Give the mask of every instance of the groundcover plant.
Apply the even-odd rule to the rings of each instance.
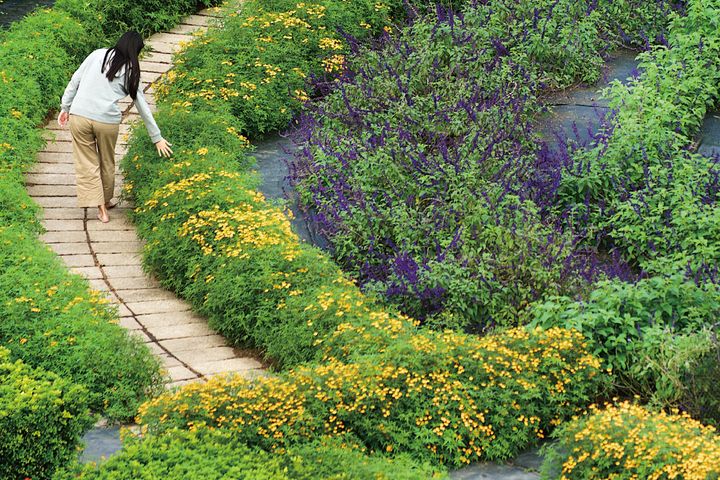
[[[697,279],[666,265],[665,276],[619,242],[601,221],[628,197],[604,191],[573,197],[571,175],[596,145],[554,153],[536,147],[533,127],[544,91],[596,79],[605,50],[615,43],[668,44],[650,51],[644,71],[662,70],[665,61],[683,63],[713,43],[715,3],[690,2],[678,17],[666,13],[676,7],[660,2],[468,2],[459,13],[414,2],[416,18],[405,27],[400,3],[329,0],[314,2],[251,1],[226,9],[223,25],[199,37],[176,57],[177,68],[157,87],[159,125],[176,136],[174,158],[158,159],[149,138],[135,135],[123,166],[140,234],[146,239],[145,264],[165,285],[191,301],[221,333],[237,345],[258,347],[275,363],[276,371],[263,379],[217,378],[156,397],[139,408],[142,435],[130,440],[127,451],[101,466],[69,467],[59,478],[132,478],[142,474],[180,478],[192,471],[216,479],[231,470],[238,478],[381,478],[394,468],[398,477],[441,476],[440,469],[483,459],[509,459],[557,429],[560,446],[550,454],[545,475],[582,473],[587,478],[606,478],[617,461],[648,475],[717,474],[717,437],[712,428],[624,403],[572,419],[618,383],[660,403],[677,404],[692,399],[702,408],[714,372],[712,330],[718,299],[708,262],[691,266]],[[307,141],[296,162],[296,184],[309,204],[326,211],[321,220],[334,240],[334,254],[350,272],[342,272],[329,255],[299,241],[282,206],[259,195],[251,144],[260,134],[282,128],[302,109],[300,139]],[[627,441],[646,431],[678,433],[688,440],[637,444],[639,449],[668,449],[673,453],[642,456],[632,444],[617,445],[596,427],[622,417],[612,434]],[[642,83],[659,80],[648,72],[631,85],[626,102],[617,103],[607,123],[623,120],[625,106],[644,99]],[[676,48],[689,30],[697,30],[695,48]],[[481,336],[442,326],[496,329]],[[713,89],[687,91],[712,105]],[[600,133],[609,146],[620,129],[616,126]],[[604,241],[602,256],[590,245],[600,237]],[[692,390],[684,384],[690,368],[695,373]],[[613,168],[588,166],[601,176]],[[397,312],[396,304],[425,323]],[[684,466],[707,460],[702,469]],[[637,369],[642,361],[656,370]]]
[[[41,9],[0,31],[0,346],[0,402],[3,406],[0,421],[1,440],[0,471],[3,478],[50,478],[54,470],[75,455],[82,434],[100,413],[112,420],[126,420],[133,417],[140,403],[160,390],[162,379],[159,363],[143,345],[117,324],[117,314],[98,293],[90,290],[87,281],[71,274],[36,236],[43,230],[38,219],[38,207],[25,192],[23,171],[33,163],[44,142],[38,129],[57,102],[70,75],[90,51],[112,41],[125,29],[137,28],[147,32],[168,26],[183,14],[194,10],[198,2],[164,2],[162,6],[151,2],[112,2],[117,11],[107,7],[108,2],[60,0],[53,9]],[[154,16],[123,17],[119,12],[154,10]]]

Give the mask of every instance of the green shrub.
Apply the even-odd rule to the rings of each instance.
[[[58,258],[31,233],[12,227],[0,227],[0,335],[0,345],[10,348],[13,358],[20,358],[29,365],[43,368],[88,388],[87,401],[92,409],[114,419],[132,418],[139,403],[159,389],[162,383],[159,362],[139,340],[130,338],[129,334],[117,324],[117,311],[107,307],[107,302],[99,292],[88,291],[87,282],[78,276],[69,274]]]
[[[202,426],[229,430],[238,441],[272,451],[311,441],[319,436],[335,436],[352,433],[369,452],[409,453],[416,459],[457,466],[479,459],[508,459],[544,437],[547,432],[595,397],[605,384],[598,360],[587,352],[583,337],[576,332],[559,329],[529,331],[520,329],[480,338],[452,332],[416,331],[411,324],[377,313],[360,325],[342,324],[328,343],[328,357],[320,364],[306,364],[279,376],[249,381],[241,377],[212,379],[207,384],[195,384],[154,399],[141,407],[138,421],[147,435],[163,434],[177,428],[192,430]]]
[[[156,89],[158,99],[165,99],[181,108],[230,112],[235,117],[234,126],[242,133],[256,135],[286,127],[309,94],[305,93],[306,77],[340,71],[347,47],[335,30],[339,29],[361,38],[366,38],[388,24],[389,5],[398,4],[397,0],[388,3],[371,0],[323,0],[299,3],[293,0],[275,0],[271,2],[253,0],[243,2],[239,14],[231,14],[224,19],[222,29],[214,29],[197,39],[181,53],[182,57]]]
[[[239,442],[226,432],[201,429],[193,432],[174,431],[159,437],[151,437],[145,440],[126,441],[122,451],[98,466],[91,465],[57,476],[55,480],[92,480],[97,479],[132,480],[140,478],[162,478],[168,480],[182,480],[198,478],[209,480],[233,479],[238,480],[256,480],[373,479],[377,480],[390,479],[446,478],[445,476],[413,461],[407,456],[391,460],[378,456],[367,456],[343,442],[330,439],[292,448],[282,453],[272,454]]]
[[[577,329],[591,339],[594,353],[608,362],[617,377],[617,385],[627,393],[634,393],[661,405],[680,405],[696,415],[709,419],[720,419],[720,404],[712,393],[717,391],[716,375],[720,368],[719,356],[720,348],[716,339],[717,318],[720,313],[720,289],[714,284],[697,284],[679,275],[669,277],[652,277],[633,284],[616,281],[599,282],[585,301],[575,301],[566,297],[557,297],[533,306],[534,324],[546,327],[558,326]]]
[[[215,6],[221,4],[221,0],[126,0],[109,2],[100,0],[58,0],[54,8],[66,11],[87,25],[94,25],[106,38],[111,39],[130,29],[138,31],[144,38],[156,32],[171,28],[177,24],[184,15],[195,13],[199,8]]]
[[[605,129],[594,144],[576,153],[573,166],[564,172],[559,191],[560,207],[573,209],[579,222],[589,230],[589,239],[599,237],[604,245],[617,248],[629,259],[651,274],[681,273],[689,266],[694,270],[716,266],[720,260],[720,250],[717,243],[720,221],[716,183],[718,168],[715,160],[691,152],[694,137],[709,109],[713,108],[720,97],[720,37],[718,33],[719,1],[689,1],[686,16],[672,15],[667,40],[669,46],[659,45],[639,56],[642,74],[625,85],[615,81],[605,93],[613,113]]]
[[[7,480],[38,479],[49,479],[56,468],[65,464],[75,455],[83,432],[91,425],[93,420],[89,413],[87,391],[82,387],[49,372],[29,367],[19,360],[12,361],[8,350],[0,346],[0,477]]]
[[[591,408],[587,414],[561,426],[553,435],[558,441],[545,449],[545,459],[542,470],[544,479],[628,479],[685,479],[712,480],[720,477],[720,438],[713,427],[705,426],[685,414],[669,414],[646,409],[640,406],[625,402],[617,405],[606,405],[605,409]]]

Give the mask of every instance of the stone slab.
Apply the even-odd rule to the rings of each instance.
[[[164,340],[205,336],[210,335],[213,333],[205,323],[194,323],[190,324],[164,327],[146,327],[149,332],[158,340]]]
[[[152,328],[175,327],[185,325],[190,325],[197,324],[206,325],[205,319],[189,311],[183,311],[181,312],[171,312],[155,313],[137,314],[136,317],[141,324],[148,328]],[[135,307],[131,305],[131,307],[135,312]]]
[[[208,16],[200,15],[191,15],[186,17],[182,20],[181,24],[195,26],[207,26],[211,20]]]
[[[87,228],[89,232],[98,231],[112,231],[123,230],[134,231],[135,227],[122,210],[111,209],[109,212],[110,218],[110,222],[106,223],[98,222],[89,222]]]
[[[84,231],[84,224],[83,220],[74,220],[62,219],[58,220],[54,219],[48,219],[46,220],[42,220],[41,224],[48,232],[59,231]]]
[[[28,174],[60,174],[67,175],[72,174],[74,177],[75,171],[75,166],[71,163],[44,163],[36,163],[32,166],[28,172]]]
[[[199,31],[208,30],[204,26],[196,25],[186,23],[182,23],[167,31],[170,33],[188,36],[195,32]]]
[[[86,236],[85,232],[79,231],[64,231],[60,232],[48,232],[41,235],[40,238],[43,242],[50,244],[55,243],[81,243],[86,244]]]
[[[74,162],[72,154],[72,150],[63,152],[49,151],[42,151],[38,153],[36,158],[38,162],[43,163],[49,163],[74,164]]]
[[[158,281],[143,275],[142,277],[113,278],[109,280],[113,288],[118,291],[122,295],[121,291],[129,289],[135,290],[142,289],[152,289],[157,288],[160,286]]]
[[[167,368],[167,372],[172,382],[175,382],[197,378],[197,375],[188,369],[183,366],[176,366],[174,367]]]
[[[86,242],[78,242],[74,243],[57,243],[49,244],[50,248],[58,255],[90,255],[90,250]]]
[[[50,141],[72,141],[72,135],[69,129],[62,128],[60,129],[49,129],[45,128],[41,133],[43,139]]]
[[[25,176],[26,185],[34,186],[35,185],[76,185],[76,178],[75,174],[38,173],[30,173]]]
[[[84,220],[84,209],[78,208],[67,208],[61,207],[59,208],[45,208],[43,211],[43,215],[44,219],[49,220]]]
[[[118,278],[141,277],[145,274],[140,265],[125,265],[123,266],[108,266],[103,268],[108,278],[110,278],[112,284],[112,280]]]
[[[205,381],[201,378],[196,378],[192,379],[184,380],[170,382],[170,383],[166,384],[166,388],[171,390],[184,387],[185,386],[194,383],[203,382]]]
[[[154,52],[167,54],[172,55],[180,50],[180,46],[176,44],[159,41],[155,41],[151,42],[146,42],[146,46]]]
[[[174,352],[176,355],[183,350],[195,350],[199,348],[208,348],[227,345],[225,339],[219,335],[211,334],[212,335],[199,336],[192,338],[170,339],[160,341],[161,345],[168,350]]]
[[[247,358],[236,358],[206,362],[191,365],[193,368],[204,375],[208,375],[226,372],[239,372],[247,370],[261,369],[262,365],[257,360],[245,357]]]
[[[95,267],[95,261],[92,255],[88,254],[77,254],[75,255],[64,255],[60,257],[65,264],[69,267]]]
[[[109,288],[106,282],[102,279],[89,279],[88,281],[91,287],[96,290],[109,293]]]
[[[103,279],[103,275],[100,269],[96,267],[74,267],[69,270],[74,273],[78,274],[88,279]]]
[[[181,360],[187,364],[193,365],[235,358],[236,354],[232,348],[224,346],[217,346],[219,347],[204,348],[193,350],[175,352],[175,355]]]
[[[119,310],[118,310],[120,317],[135,317],[134,313],[124,304],[119,304]]]
[[[157,300],[170,300],[178,298],[173,293],[163,289],[141,289],[137,290],[123,290],[121,294],[122,300],[129,303],[138,302],[143,302]]]
[[[119,231],[93,231],[88,226],[88,233],[92,242],[110,242],[114,241],[121,242],[134,242],[139,241],[135,231],[127,231],[123,230]]]
[[[76,197],[76,187],[73,185],[28,185],[26,188],[31,197],[40,196],[72,197]]]
[[[139,254],[125,253],[117,253],[113,254],[97,254],[98,262],[103,266],[116,266],[139,265],[141,262],[141,258]]]
[[[51,152],[64,153],[73,153],[73,147],[72,142],[66,141],[48,141],[44,148],[43,147],[43,152],[47,153]]]
[[[145,61],[151,62],[160,63],[172,64],[172,56],[173,55],[159,52],[147,52],[149,53],[140,60]]]
[[[179,366],[183,366],[179,360],[173,356],[166,353],[161,354],[157,355],[160,359],[163,365],[166,369]]]
[[[77,207],[77,197],[53,197],[41,196],[39,197],[32,197],[40,206],[45,207]]]
[[[179,299],[174,299],[170,300],[160,300],[137,302],[129,302],[128,305],[136,314],[141,315],[160,313],[173,313],[186,312],[190,310],[190,305],[187,303]],[[198,317],[200,322],[202,318]]]
[[[142,326],[132,317],[121,317],[119,323],[123,328],[125,328],[129,330],[138,330],[142,328]]]
[[[93,245],[94,251],[98,254],[135,253],[142,251],[143,245],[142,241],[133,241],[113,242],[109,241],[107,242],[94,242]]]

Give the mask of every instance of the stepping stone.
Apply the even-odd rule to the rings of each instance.
[[[185,363],[192,365],[235,358],[236,356],[235,352],[231,347],[219,346],[217,347],[206,348],[194,350],[180,351],[175,353],[176,356]]]
[[[76,195],[76,187],[73,185],[33,185],[25,187],[31,196],[66,197],[70,196],[75,197]]]
[[[182,25],[199,26],[207,26],[211,20],[205,15],[191,15],[186,17],[182,20]]]
[[[186,302],[179,299],[173,299],[171,300],[158,300],[139,302],[128,302],[128,307],[132,309],[137,315],[162,314],[168,313],[173,315],[190,311],[191,309],[190,305]],[[197,321],[204,322],[202,317],[197,316]],[[190,320],[188,316],[188,323],[195,323]]]
[[[126,265],[124,266],[109,266],[102,268],[105,272],[111,283],[114,279],[118,278],[141,277],[145,274],[140,265]]]
[[[250,358],[235,358],[231,359],[212,361],[195,364],[192,365],[193,368],[204,375],[209,375],[228,372],[240,372],[248,370],[261,369],[262,365],[257,360]]]
[[[66,127],[61,129],[51,130],[46,129],[42,131],[42,138],[43,138],[49,141],[66,141],[68,142],[72,141],[72,134]]]
[[[130,303],[135,302],[142,302],[158,300],[170,300],[178,298],[174,294],[166,290],[160,289],[141,289],[139,290],[123,290],[121,296],[123,301]]]
[[[121,317],[120,320],[119,324],[123,327],[129,330],[137,330],[142,329],[142,326],[132,317]]]
[[[50,248],[58,255],[90,255],[90,251],[89,247],[85,241],[81,243],[61,243],[49,244]]]
[[[68,141],[49,141],[44,148],[42,152],[49,153],[47,152],[60,153],[72,153],[73,149],[72,142]]]
[[[173,64],[155,62],[147,61],[141,61],[140,66],[141,72],[147,72],[164,73],[168,71],[173,68]]]
[[[189,311],[181,311],[179,312],[170,312],[156,313],[136,314],[137,319],[141,324],[147,328],[154,328],[175,327],[185,325],[201,324],[205,325],[207,320]],[[135,311],[135,307],[131,307]]]
[[[174,326],[160,327],[146,327],[149,332],[158,340],[164,340],[185,338],[192,337],[207,336],[213,333],[205,323],[193,323],[191,324],[187,324]]]
[[[84,229],[83,220],[43,220],[41,223],[44,228],[49,232],[58,231],[83,231]]]
[[[88,227],[88,232],[91,242],[110,242],[114,241],[123,242],[135,242],[139,240],[135,231],[122,230],[118,231],[104,230],[98,230],[96,231],[92,230]],[[94,217],[89,217],[92,219],[88,222],[88,226],[91,222],[100,222]]]
[[[75,174],[38,173],[29,173],[25,175],[26,185],[76,185],[76,179]]]
[[[169,389],[174,389],[183,387],[187,385],[200,382],[204,382],[204,380],[200,378],[194,378],[196,379],[183,380],[170,382],[165,386]]]
[[[43,212],[44,218],[47,220],[84,220],[84,213],[83,209],[77,208],[64,208],[45,208]]]
[[[147,277],[143,275],[142,277],[135,277],[119,278],[109,279],[114,289],[122,296],[122,290],[155,289],[161,286],[158,281]]]
[[[181,362],[176,358],[172,356],[165,353],[159,355],[158,356],[166,369],[179,366],[183,366]]]
[[[208,29],[204,26],[194,25],[186,23],[182,23],[167,32],[170,33],[189,36],[189,35],[200,30],[201,31]]]
[[[175,382],[197,378],[199,377],[187,368],[183,366],[176,366],[174,367],[167,368],[167,372],[172,382]]]
[[[78,274],[88,279],[99,279],[97,280],[103,279],[103,275],[101,270],[96,267],[76,267],[69,269],[74,273]]]
[[[123,304],[119,304],[118,307],[119,307],[118,312],[120,317],[135,317],[134,313],[133,312],[129,310],[127,306]]]
[[[72,155],[72,150],[71,147],[69,151],[63,152],[58,152],[42,151],[38,153],[36,158],[39,163],[52,163],[56,164],[60,163],[65,164],[71,164],[72,168],[70,171],[74,174],[74,161]]]
[[[215,334],[210,334],[212,335],[200,336],[193,338],[186,338],[162,340],[159,343],[169,351],[173,351],[176,355],[185,350],[195,350],[199,348],[208,348],[222,346],[226,346],[226,340],[219,335]]]
[[[141,61],[155,62],[158,63],[164,63],[172,65],[172,55],[164,53],[156,52],[150,52],[145,56],[143,57]]]
[[[179,51],[181,47],[177,44],[166,43],[160,41],[156,41],[151,43],[146,43],[146,46],[150,48],[154,53],[161,53],[171,55]]]
[[[49,232],[41,235],[40,238],[43,242],[48,244],[59,243],[80,243],[87,246],[87,239],[85,231],[63,231],[61,232]]]
[[[28,172],[28,174],[55,174],[70,175],[71,173],[74,178],[75,172],[74,164],[70,163],[35,163]]]
[[[180,34],[165,32],[160,32],[162,33],[157,33],[151,36],[146,40],[146,44],[153,44],[157,42],[165,43],[170,44],[177,44],[181,42],[187,42],[193,38],[186,34]]]
[[[74,197],[57,197],[40,196],[32,198],[41,206],[44,207],[77,207],[77,198],[73,196]]]
[[[137,253],[115,253],[113,254],[97,254],[97,259],[101,266],[116,266],[137,265],[141,264],[141,256]]]
[[[88,254],[79,254],[77,255],[65,255],[60,257],[65,264],[69,267],[95,267],[95,261],[92,255]]]
[[[137,253],[142,251],[143,243],[136,240],[134,241],[112,242],[93,242],[94,251],[98,254],[130,253]]]

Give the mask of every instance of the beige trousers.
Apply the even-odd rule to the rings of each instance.
[[[109,202],[113,197],[115,182],[115,150],[119,129],[119,124],[104,123],[81,116],[70,114],[69,119],[69,126],[72,137],[73,155],[75,165],[78,207],[96,207]]]

